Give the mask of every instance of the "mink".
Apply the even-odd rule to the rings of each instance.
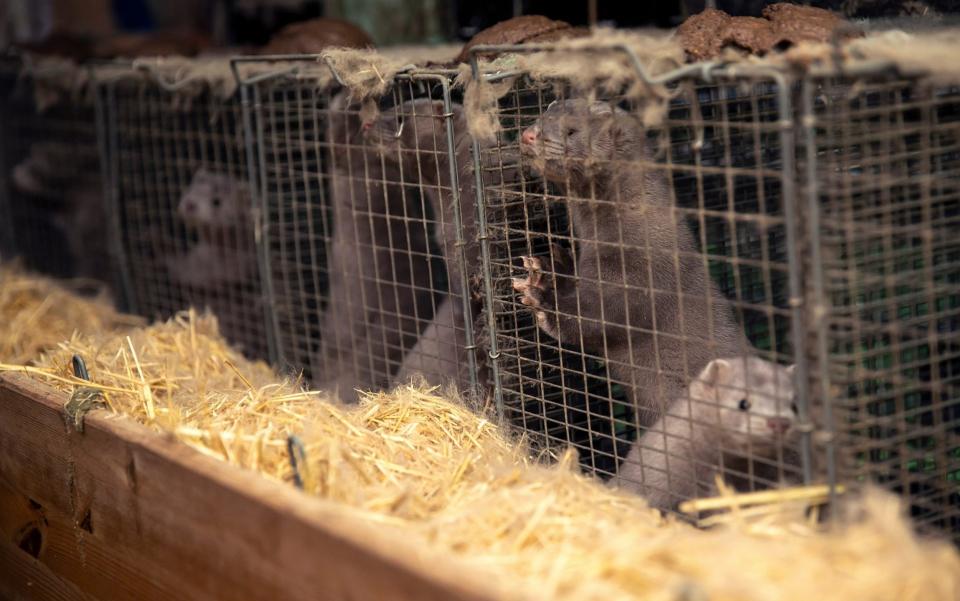
[[[793,366],[786,367],[754,356],[716,359],[710,362],[681,395],[671,403],[663,416],[644,433],[631,448],[624,463],[610,483],[640,493],[656,509],[671,510],[682,500],[716,494],[714,476],[719,472],[733,487],[741,490],[763,488],[784,478],[795,478],[799,469],[795,425],[796,415]]]
[[[75,146],[56,142],[38,142],[31,146],[28,156],[14,167],[11,178],[15,188],[26,196],[48,215],[53,226],[62,233],[72,264],[72,276],[101,282],[109,287],[113,285],[112,255],[109,244],[108,216],[97,161],[89,157],[77,154]]]
[[[572,252],[553,245],[549,262],[536,257],[523,257],[526,276],[512,281],[524,305],[530,306],[542,331],[563,344],[576,346],[605,360],[611,377],[626,387],[637,411],[638,425],[647,427],[658,419],[663,410],[712,359],[723,356],[740,356],[748,346],[729,304],[712,282],[684,218],[674,216],[667,179],[655,168],[644,128],[636,117],[607,103],[570,99],[553,102],[535,123],[521,133],[521,151],[544,178],[559,188],[565,199],[576,243]]]
[[[429,236],[414,188],[403,180],[398,166],[386,161],[361,136],[362,123],[356,105],[351,105],[342,92],[330,104],[328,136],[333,229],[328,255],[329,286],[326,306],[321,322],[321,348],[313,367],[314,383],[319,387],[334,391],[346,402],[356,401],[358,390],[386,388],[409,349],[416,345],[420,332],[431,320],[441,296],[432,283],[429,261]]]
[[[167,257],[166,264],[172,279],[181,284],[203,289],[217,289],[225,285],[248,283],[256,279],[257,263],[253,226],[250,216],[251,205],[248,183],[225,173],[213,172],[202,166],[195,171],[190,183],[181,195],[177,207],[177,216],[188,229],[196,233],[197,241],[188,248],[185,254],[174,254]]]
[[[364,127],[365,138],[378,149],[385,163],[397,167],[406,182],[414,182],[429,203],[436,222],[436,236],[441,247],[449,283],[449,294],[444,311],[440,312],[426,331],[439,337],[433,342],[426,341],[415,349],[417,353],[425,349],[460,349],[452,355],[441,354],[419,358],[411,351],[398,373],[397,381],[406,381],[412,373],[419,370],[430,384],[441,385],[453,373],[466,374],[462,367],[465,363],[463,333],[466,319],[472,319],[479,309],[480,291],[469,285],[465,289],[458,242],[453,189],[459,192],[460,219],[464,258],[467,268],[479,273],[480,261],[476,207],[477,198],[475,164],[463,109],[453,102],[449,116],[442,101],[428,98],[407,101],[381,114],[376,120]],[[491,188],[516,181],[520,175],[515,162],[508,157],[494,165],[482,164],[482,184]],[[452,154],[447,132],[447,119],[453,127],[453,143]],[[451,153],[455,164],[457,182],[453,180],[451,172]],[[463,299],[466,294],[469,314],[464,313]]]

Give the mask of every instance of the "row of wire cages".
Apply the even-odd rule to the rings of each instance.
[[[641,493],[657,508],[675,511],[682,500],[717,493],[716,475],[742,492],[819,481],[834,486],[878,482],[902,495],[920,526],[960,536],[960,406],[957,343],[960,338],[960,243],[950,234],[957,231],[958,87],[901,75],[888,65],[874,74],[794,77],[768,69],[679,69],[666,79],[667,112],[651,125],[649,99],[516,73],[487,77],[512,83],[499,102],[496,140],[478,147],[477,167],[500,172],[483,184],[480,199],[489,254],[482,266],[490,278],[494,392],[505,415],[544,450],[577,447],[582,467],[626,489]]]
[[[383,96],[360,96],[340,85],[333,67],[317,67],[317,56],[270,66],[271,59],[243,59],[247,67],[259,61],[266,65],[240,87],[256,141],[257,198],[263,217],[264,270],[279,364],[306,372],[316,387],[337,393],[344,402],[356,401],[359,391],[383,389],[419,378],[436,387],[454,385],[468,396],[477,390],[478,373],[474,326],[480,287],[470,278],[478,251],[474,205],[461,184],[473,161],[462,110],[451,96],[451,74],[399,74]]]
[[[38,108],[36,88],[13,66],[3,72],[3,243],[42,271],[114,279],[130,310],[161,319],[189,306],[211,308],[227,338],[249,355],[304,374],[314,386],[355,401],[358,391],[383,389],[418,377],[438,387],[453,384],[467,399],[488,400],[547,457],[572,445],[583,468],[666,509],[717,491],[716,474],[742,492],[813,481],[850,486],[875,480],[905,496],[918,523],[958,536],[960,461],[960,243],[952,235],[960,218],[960,89],[943,78],[908,77],[891,68],[796,75],[758,67],[680,69],[651,89],[640,72],[617,90],[514,72],[473,74],[500,88],[495,137],[471,136],[454,71],[401,71],[380,96],[349,91],[333,67],[308,56],[231,60],[236,88],[196,77],[174,81],[132,65],[92,79],[93,98],[62,95]]]
[[[97,112],[86,87],[75,85],[84,73],[72,65],[60,64],[37,67],[21,57],[9,56],[0,60],[0,244],[0,255],[6,259],[18,259],[24,267],[59,278],[77,278],[77,289],[95,292],[114,285],[110,251],[106,235],[100,150],[96,132]]]

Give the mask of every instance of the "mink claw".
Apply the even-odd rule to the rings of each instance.
[[[541,261],[538,257],[528,256],[522,256],[521,259],[523,263],[524,268],[533,271],[539,271],[542,267]]]

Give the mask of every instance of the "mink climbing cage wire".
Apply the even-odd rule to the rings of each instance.
[[[670,98],[664,118],[649,133],[656,169],[666,177],[676,218],[689,226],[705,269],[731,307],[750,345],[745,351],[784,364],[795,364],[798,440],[750,457],[745,465],[713,463],[748,490],[799,480],[852,484],[873,480],[903,495],[918,525],[960,535],[960,249],[955,233],[960,222],[960,84],[898,71],[892,64],[876,62],[810,72],[796,79],[772,68],[714,65],[683,67],[653,80],[638,65],[637,78],[666,86]],[[623,468],[624,456],[640,435],[625,383],[606,368],[604,350],[558,341],[540,330],[512,284],[524,275],[523,256],[540,256],[546,272],[557,263],[557,248],[577,249],[586,234],[572,231],[568,199],[557,197],[558,189],[524,168],[525,176],[513,184],[485,185],[477,201],[485,226],[483,272],[486,276],[493,396],[510,422],[531,433],[531,439],[548,449],[572,445],[580,451],[581,465],[607,478]],[[550,51],[545,48],[488,46],[474,49],[473,74],[501,87],[496,142],[477,149],[479,164],[521,163],[518,137],[554,101],[572,94],[569,81],[530,76],[523,71],[483,74],[476,57],[481,53]],[[644,107],[600,88],[584,92],[640,114]],[[581,278],[578,286],[599,285]],[[787,445],[799,455],[790,459]]]

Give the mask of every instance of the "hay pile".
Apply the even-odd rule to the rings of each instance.
[[[75,352],[83,355],[110,408],[159,431],[167,431],[202,452],[287,483],[293,478],[285,448],[288,433],[298,433],[305,444],[307,462],[301,473],[307,492],[338,502],[345,513],[358,514],[385,531],[425,545],[452,558],[452,566],[469,566],[518,598],[771,600],[776,599],[914,599],[954,601],[960,597],[960,558],[950,545],[919,541],[911,532],[893,499],[875,492],[862,498],[860,515],[845,528],[824,532],[802,518],[799,505],[779,504],[750,519],[734,512],[723,527],[705,531],[658,516],[637,497],[617,494],[574,472],[577,460],[569,453],[552,469],[530,463],[524,450],[485,419],[430,392],[412,387],[366,397],[358,407],[342,407],[323,401],[295,380],[281,378],[261,363],[251,363],[222,343],[213,318],[190,312],[164,323],[125,333],[76,334],[36,361],[39,376],[66,392],[74,389],[68,361]]]
[[[3,322],[0,332],[0,362],[15,364],[28,364],[42,353],[69,338],[76,331],[101,332],[107,333],[122,330],[143,324],[143,319],[118,313],[104,298],[84,299],[72,293],[69,288],[50,279],[29,275],[15,264],[0,264],[0,318]]]

